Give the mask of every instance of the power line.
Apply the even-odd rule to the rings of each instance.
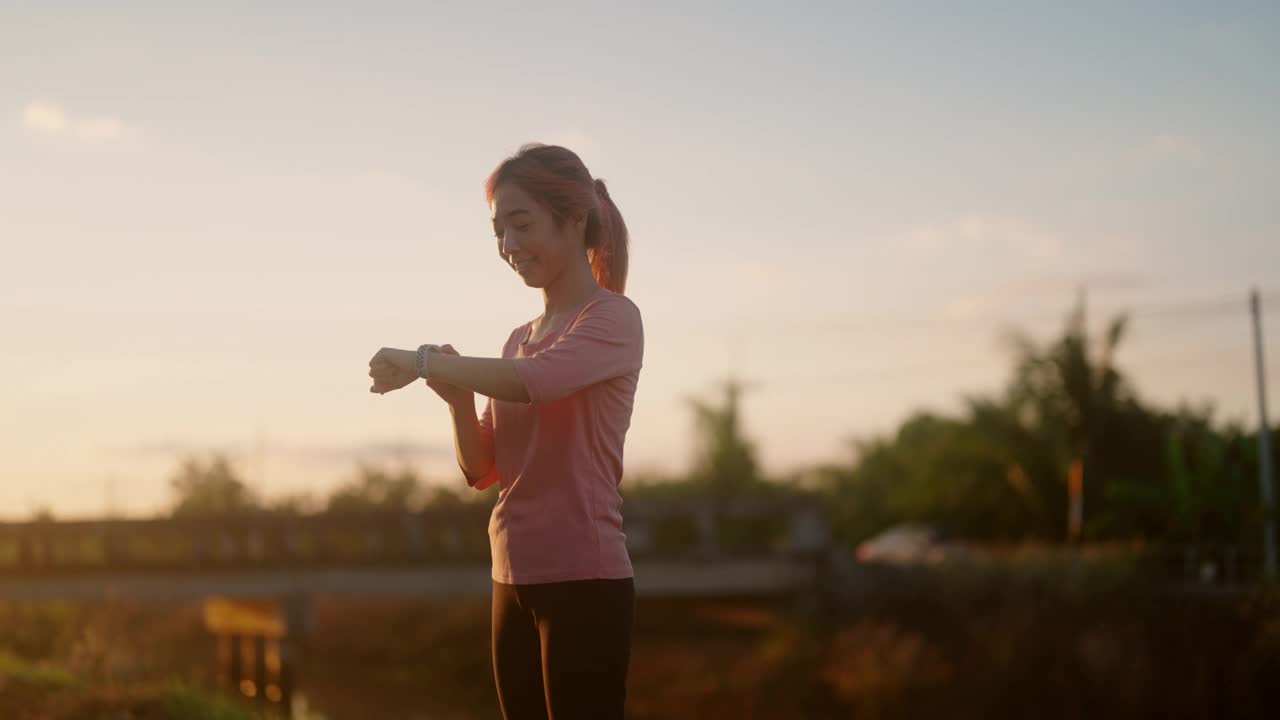
[[[981,327],[1003,329],[1034,322],[1061,322],[1066,318],[1067,312],[1043,310],[1018,317],[950,317],[930,312],[902,313],[888,313],[876,316],[850,317],[818,322],[789,321],[771,326],[770,334],[775,335],[780,332],[811,332],[836,333],[887,330],[898,332],[915,327],[930,328],[942,326],[951,328],[962,327],[973,329]],[[1158,319],[1163,318],[1186,319],[1194,317],[1215,317],[1248,312],[1248,296],[1243,294],[1191,300],[1179,300],[1105,308],[1100,311],[1113,315],[1125,315],[1133,319]],[[1260,294],[1260,304],[1267,309],[1280,310],[1280,290]],[[760,324],[756,321],[730,323],[741,335],[747,335]],[[1087,310],[1094,313],[1099,312],[1097,305],[1088,305]]]
[[[974,375],[991,367],[989,363],[980,366],[976,364],[960,365],[953,363],[935,363],[895,367],[876,368],[863,371],[817,374],[800,377],[775,378],[752,376],[745,380],[749,387],[758,391],[779,389],[789,393],[806,392],[823,392],[833,388],[880,383],[912,381],[921,377],[948,371],[952,374]],[[1132,370],[1137,365],[1147,367],[1153,364],[1176,364],[1177,359],[1200,355],[1194,351],[1184,351],[1141,358],[1139,363],[1119,363],[1120,367]],[[1280,368],[1274,363],[1268,363],[1268,373],[1275,375]],[[1006,368],[1000,371],[1006,377],[1011,370]]]
[[[1138,308],[1128,312],[1132,317],[1186,317],[1194,315],[1215,316],[1237,313],[1249,313],[1249,296],[1237,297],[1233,296],[1195,302],[1177,302]],[[1270,307],[1280,306],[1280,292],[1263,293],[1259,298],[1262,305]]]
[[[801,377],[771,378],[753,378],[749,380],[758,388],[788,388],[791,393],[797,385],[817,390],[871,382],[910,378],[948,370],[954,372],[959,369],[969,374],[990,367],[990,363],[957,365],[954,354],[936,361],[863,370],[843,371],[818,375],[812,374]],[[1191,316],[1212,317],[1238,313],[1246,317],[1249,310],[1247,297],[1220,297],[1190,302],[1186,301],[1150,304],[1128,312],[1131,317],[1187,317]],[[1180,357],[1203,356],[1204,347],[1160,354],[1155,358],[1139,358],[1142,365],[1157,361],[1168,363]],[[1260,293],[1260,305],[1280,309],[1280,292]],[[1242,353],[1243,348],[1231,348]]]

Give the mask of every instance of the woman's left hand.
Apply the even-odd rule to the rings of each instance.
[[[369,374],[375,381],[369,391],[381,394],[404,387],[419,379],[416,369],[416,350],[407,350],[383,347],[369,361],[370,369]]]

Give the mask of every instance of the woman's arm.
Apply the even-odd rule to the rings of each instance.
[[[526,403],[530,402],[529,394],[524,383],[516,372],[513,361],[506,358],[490,358],[472,357],[433,352],[428,361],[428,374],[434,380],[440,380],[498,400]],[[474,405],[471,414],[474,418]]]
[[[477,483],[489,475],[495,462],[494,450],[491,439],[486,437],[481,431],[480,423],[475,411],[474,398],[473,401],[449,405],[454,429],[455,448],[459,465],[466,478],[468,485],[477,489],[484,489],[488,486],[478,487]]]

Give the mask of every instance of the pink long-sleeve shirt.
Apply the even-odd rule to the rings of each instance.
[[[602,287],[568,320],[531,343],[532,320],[516,328],[505,343],[501,357],[514,359],[516,371],[528,390],[530,403],[489,400],[480,420],[481,432],[492,438],[495,454],[494,468],[470,485],[479,491],[498,483],[499,494],[488,524],[493,580],[510,584],[531,584],[581,579],[633,577],[633,571],[626,545],[618,488],[622,478],[625,436],[629,427],[643,356],[643,327],[639,308],[627,297]]]

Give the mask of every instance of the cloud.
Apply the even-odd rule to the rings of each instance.
[[[67,135],[86,142],[108,142],[118,140],[137,131],[132,128],[127,128],[118,118],[102,115],[73,118],[61,105],[43,101],[31,101],[24,109],[22,115],[23,126],[29,131],[48,135]]]
[[[123,446],[109,447],[102,451],[108,455],[142,457],[165,457],[185,455],[196,455],[205,456],[216,453],[235,456],[242,452],[227,446],[170,437],[158,437]]]
[[[1151,140],[1148,150],[1155,155],[1160,157],[1199,161],[1207,155],[1201,143],[1192,138],[1172,133],[1162,133],[1157,135]]]
[[[905,232],[901,246],[907,253],[916,257],[946,255],[957,253],[993,253],[1035,261],[1051,261],[1060,257],[1063,249],[1060,240],[1051,232],[1027,222],[1006,216],[983,214],[970,214],[948,222],[922,225]]]
[[[145,456],[177,454],[197,449],[191,443],[169,438],[158,438],[129,445],[105,448],[103,452],[114,455],[126,455]]]
[[[1037,292],[1051,295],[1072,292],[1080,288],[1092,291],[1126,291],[1146,289],[1153,284],[1153,278],[1141,272],[1130,270],[1107,270],[1074,273],[1058,272],[1035,273],[1009,282],[1002,289],[1005,293],[1018,294]]]
[[[452,444],[424,442],[415,440],[390,439],[346,445],[283,446],[268,442],[264,449],[265,454],[273,458],[287,457],[306,464],[321,465],[347,465],[363,462],[375,464],[392,461],[401,462],[426,459],[449,459],[455,457],[455,450]],[[169,437],[159,437],[124,446],[106,448],[104,453],[116,456],[151,457],[209,456],[213,454],[224,454],[233,458],[248,458],[257,451],[247,445],[209,443]]]
[[[977,318],[987,313],[990,309],[990,302],[986,299],[978,297],[962,297],[947,302],[942,309],[942,314],[946,319],[965,320]]]
[[[455,457],[455,448],[450,444],[425,442],[413,440],[385,440],[345,446],[323,446],[301,447],[284,451],[301,461],[316,464],[333,464],[346,465],[354,463],[377,463],[390,461],[405,462],[416,459],[446,459]]]
[[[64,131],[69,126],[65,111],[60,106],[44,102],[36,101],[28,104],[23,113],[23,123],[26,128],[36,132],[54,134]]]
[[[943,318],[958,320],[972,320],[992,317],[1011,308],[1025,308],[1043,300],[1061,304],[1070,301],[1080,289],[1090,294],[1099,293],[1113,294],[1145,289],[1153,285],[1153,279],[1138,271],[1106,270],[1095,272],[1042,272],[1030,273],[965,294],[954,297],[941,305],[940,313]]]
[[[751,292],[779,292],[795,286],[798,281],[803,282],[807,277],[799,275],[786,266],[776,262],[763,259],[742,258],[734,261],[729,265],[727,280],[732,281],[733,286],[745,289],[749,288]]]
[[[75,127],[75,135],[81,139],[91,141],[107,141],[119,139],[123,133],[123,127],[117,119],[109,117],[89,117],[78,122]]]

